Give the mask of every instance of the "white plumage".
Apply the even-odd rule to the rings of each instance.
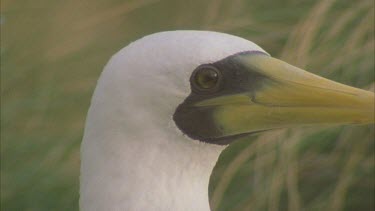
[[[209,210],[208,193],[209,178],[213,168],[220,154],[224,147],[191,140],[178,129],[171,118],[176,108],[190,93],[189,77],[194,69],[201,64],[215,62],[226,57],[242,51],[265,51],[254,43],[235,36],[215,32],[195,31],[173,31],[150,35],[132,43],[115,54],[106,66],[97,84],[88,114],[81,151],[82,155],[80,199],[80,210],[159,210],[163,211],[170,210],[205,211]]]

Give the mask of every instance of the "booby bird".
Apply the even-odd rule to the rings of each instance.
[[[149,210],[172,211],[190,210],[209,211],[208,187],[211,172],[222,150],[237,139],[252,133],[277,128],[317,124],[365,124],[374,122],[374,93],[343,85],[315,75],[272,57],[259,46],[245,39],[222,33],[203,31],[172,31],[153,34],[142,38],[125,47],[112,57],[99,78],[88,113],[81,150],[80,203],[81,210],[123,210],[132,211]]]

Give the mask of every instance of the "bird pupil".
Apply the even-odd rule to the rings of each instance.
[[[212,69],[208,68],[204,68],[196,74],[196,83],[203,89],[207,89],[211,88],[215,86],[218,80],[218,75],[216,71]]]

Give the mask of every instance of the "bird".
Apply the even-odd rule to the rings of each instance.
[[[208,191],[210,175],[222,151],[237,140],[259,132],[282,128],[307,126],[319,124],[329,125],[344,124],[374,124],[374,93],[335,82],[306,71],[273,57],[255,43],[233,35],[210,31],[179,30],[155,33],[136,40],[112,56],[98,79],[87,116],[81,149],[80,192],[80,210],[120,210],[139,211],[143,210],[178,211],[190,210],[206,211],[210,210]]]

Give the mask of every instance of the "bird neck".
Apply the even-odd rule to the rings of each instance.
[[[140,210],[147,210],[151,207],[158,208],[155,210],[210,210],[209,206],[208,189],[210,177],[213,169],[222,150],[222,147],[216,147],[180,136],[180,139],[153,139],[153,144],[148,143],[150,140],[141,143],[142,147],[146,146],[147,150],[141,150],[135,154],[144,158],[142,159],[133,159],[130,163],[137,163],[137,167],[133,170],[134,175],[129,176],[129,181],[134,184],[133,188],[138,190],[138,196],[131,201],[137,203],[137,211],[139,206]],[[141,205],[139,202],[139,197],[146,199]]]
[[[190,139],[182,134],[173,126],[162,126],[158,128],[147,129],[147,123],[144,130],[130,130],[126,133],[114,130],[106,130],[107,134],[97,133],[95,128],[86,128],[82,151],[81,184],[81,193],[80,204],[82,210],[209,210],[208,188],[210,176],[220,154],[225,147],[208,144]]]

